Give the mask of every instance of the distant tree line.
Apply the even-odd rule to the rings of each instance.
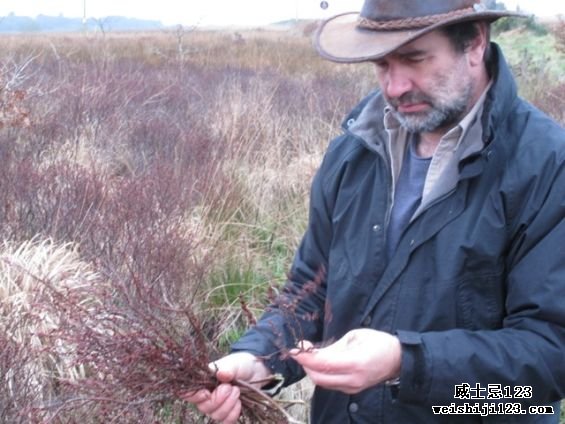
[[[92,31],[101,30],[105,32],[112,31],[137,30],[157,29],[165,27],[160,21],[154,20],[146,20],[116,16],[110,16],[98,19],[94,18],[90,18],[83,22],[82,18],[71,18],[60,15],[54,16],[39,15],[34,18],[26,16],[18,16],[11,12],[8,16],[0,17],[0,32],[8,33],[27,32],[70,32],[87,30]]]

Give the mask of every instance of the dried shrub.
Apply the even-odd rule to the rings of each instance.
[[[30,126],[29,111],[25,104],[27,93],[25,89],[19,88],[23,83],[24,75],[24,71],[31,62],[33,58],[28,58],[24,63],[19,66],[9,67],[9,63],[4,63],[0,68],[0,129],[7,127],[22,128],[26,128]]]
[[[62,354],[55,347],[66,346],[63,370],[83,369],[81,384],[55,366],[45,366],[50,379],[40,393],[27,391],[23,377],[17,393],[21,399],[32,399],[21,422],[44,419],[54,422],[173,422],[176,418],[196,421],[193,410],[173,397],[192,380],[177,374],[178,366],[187,367],[189,356],[199,354],[203,384],[216,384],[206,365],[217,355],[234,333],[241,331],[244,323],[237,299],[243,287],[243,302],[257,310],[267,285],[284,277],[285,266],[304,226],[308,183],[333,128],[361,91],[350,70],[330,77],[330,65],[314,61],[305,75],[302,60],[287,59],[311,47],[301,39],[282,40],[253,36],[236,45],[217,35],[189,33],[182,39],[158,35],[139,38],[124,35],[90,39],[70,36],[5,38],[4,63],[24,63],[17,87],[25,96],[12,99],[30,118],[30,126],[14,125],[0,127],[0,181],[0,238],[22,244],[38,234],[58,245],[75,245],[81,260],[94,268],[100,279],[84,288],[62,291],[52,279],[37,271],[25,270],[43,290],[33,303],[65,325],[42,330],[43,348],[37,351],[24,344],[7,343],[1,355],[20,350],[30,355],[29,364],[45,353]],[[17,313],[11,325],[16,325],[25,317],[36,319],[38,315]],[[193,352],[196,339],[206,343],[206,351]],[[248,285],[233,284],[238,278],[249,281]],[[28,63],[29,51],[34,50],[34,60]],[[169,386],[157,382],[171,378]],[[224,298],[208,294],[225,292]],[[123,399],[127,404],[107,400]]]
[[[16,422],[106,422],[135,423],[154,422],[166,415],[169,421],[195,419],[194,411],[184,402],[179,400],[179,394],[203,388],[212,389],[218,384],[208,366],[209,362],[220,355],[215,346],[222,331],[224,316],[212,316],[200,305],[201,298],[197,283],[202,277],[198,269],[185,277],[190,284],[181,288],[161,282],[141,281],[133,268],[128,280],[107,280],[89,270],[68,247],[54,248],[50,242],[24,246],[25,254],[5,254],[1,258],[7,281],[1,286],[12,290],[5,296],[12,304],[25,304],[26,315],[12,308],[4,311],[6,316],[15,315],[29,317],[19,333],[10,332],[10,342],[0,356],[3,360],[0,364],[11,378],[7,389],[0,385],[1,404],[15,406],[3,413]],[[241,423],[287,423],[289,417],[276,402],[244,382],[237,382],[241,387],[243,407]],[[37,352],[37,358],[18,368],[4,358],[20,346],[28,348],[34,338],[41,342],[32,352]],[[16,294],[21,294],[25,301],[15,302]],[[22,387],[22,382],[30,384],[26,391]]]
[[[555,39],[555,46],[558,52],[565,55],[565,17],[559,16],[557,22],[551,27],[551,31]]]
[[[3,179],[4,189],[0,195],[1,215],[0,229],[6,240],[28,240],[38,234],[44,234],[60,240],[77,241],[87,230],[104,200],[104,188],[101,176],[71,164],[56,164],[42,168],[29,158],[18,161],[14,156],[13,160],[8,160],[0,173]]]
[[[2,305],[2,323],[0,331],[0,374],[3,378],[0,382],[0,422],[23,424],[29,422],[29,417],[21,412],[29,404],[41,399],[41,387],[37,384],[34,373],[33,365],[36,361],[36,357],[29,340],[19,341],[12,338],[10,334],[18,330],[20,326],[19,317],[12,315],[6,316],[3,310],[5,305]]]
[[[38,279],[49,279],[54,287],[61,291],[75,290],[81,284],[93,284],[98,278],[87,265],[77,259],[77,253],[66,246],[57,246],[49,240],[43,241],[35,240],[19,244],[5,243],[0,254],[0,359],[0,417],[2,422],[19,423],[31,423],[30,406],[43,404],[51,401],[57,392],[59,378],[75,379],[83,373],[80,367],[76,368],[70,363],[67,349],[61,343],[53,344],[46,333],[59,327],[60,323],[56,314],[36,310],[37,303],[51,303],[56,300]]]
[[[565,83],[561,82],[554,85],[554,87],[550,89],[541,90],[531,99],[532,103],[552,117],[558,122],[565,126]]]
[[[516,78],[521,96],[525,98],[557,121],[562,123],[565,122],[564,108],[565,104],[565,99],[563,92],[565,85],[561,80],[556,79],[547,66],[548,61],[536,61],[531,52],[524,49],[520,53],[520,60],[512,68]]]
[[[5,88],[0,88],[0,128],[5,126],[18,127],[29,127],[30,123],[29,118],[29,112],[22,106],[26,93],[22,90],[16,90],[12,91]],[[0,79],[0,86],[2,82]]]

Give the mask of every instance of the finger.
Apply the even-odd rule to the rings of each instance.
[[[229,370],[218,370],[215,375],[217,380],[221,382],[222,383],[228,383],[233,381],[235,377],[235,375],[233,371]]]
[[[224,383],[228,383],[234,380],[235,376],[234,370],[230,368],[222,368],[221,360],[220,361],[212,362],[208,364],[209,369],[214,373],[219,382]]]
[[[299,355],[302,355],[302,357],[307,357],[309,353],[310,354],[314,352],[315,352],[315,348],[313,344],[309,341],[305,340],[302,340],[297,343],[297,347],[289,350],[289,354],[293,357],[295,358]]]
[[[218,404],[216,409],[209,414],[212,419],[228,424],[230,422],[229,417],[235,414],[235,411],[239,408],[240,400],[239,398],[240,394],[239,388],[232,386],[222,386],[229,388],[224,390],[226,395],[228,396],[224,397],[222,402]]]
[[[310,352],[302,352],[292,356],[302,366],[322,373],[337,374],[347,374],[357,367],[357,361],[351,358],[352,354],[346,355],[340,354],[324,349],[321,349]]]
[[[190,403],[197,404],[198,404],[209,399],[211,395],[211,393],[207,390],[203,389],[195,392],[194,391],[181,394],[180,398]]]
[[[303,352],[302,351],[294,352],[295,349],[289,351],[294,360],[304,367],[316,368],[316,365],[320,366],[318,358],[317,351]]]
[[[359,378],[355,378],[355,375],[347,374],[329,374],[305,369],[307,374],[315,385],[329,389],[343,392],[349,394],[357,393],[363,390],[363,386],[359,383],[363,380]]]
[[[309,351],[313,349],[314,347],[313,343],[307,340],[303,340],[299,342],[297,347],[302,351]]]
[[[213,413],[219,409],[226,401],[230,397],[233,387],[227,384],[221,384],[212,392],[209,398],[197,404],[198,409],[205,414],[209,415]]]
[[[242,409],[242,406],[241,401],[238,401],[225,419],[224,418],[223,424],[233,424],[237,423],[237,422],[240,417]]]

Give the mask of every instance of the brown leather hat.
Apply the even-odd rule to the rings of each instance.
[[[399,47],[419,37],[440,27],[464,21],[479,20],[493,21],[501,17],[510,16],[524,17],[525,15],[514,12],[487,9],[479,0],[365,0],[361,13],[346,13],[332,17],[322,24],[315,36],[315,45],[321,56],[334,62],[353,63],[378,59],[390,53]]]

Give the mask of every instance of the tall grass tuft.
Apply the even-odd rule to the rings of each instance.
[[[59,293],[65,293],[96,284],[99,277],[90,266],[79,259],[76,251],[69,245],[57,245],[50,240],[35,239],[19,244],[5,242],[0,251],[0,332],[2,340],[0,351],[0,400],[0,418],[1,422],[20,423],[28,423],[33,421],[36,416],[32,410],[32,405],[42,405],[52,401],[58,390],[60,379],[76,380],[84,376],[84,367],[80,364],[74,365],[67,345],[53,342],[48,333],[59,328],[62,324],[58,315],[47,310],[37,309],[39,304],[57,305],[58,296],[54,296],[52,290],[44,286],[41,281],[50,281],[52,289]]]

